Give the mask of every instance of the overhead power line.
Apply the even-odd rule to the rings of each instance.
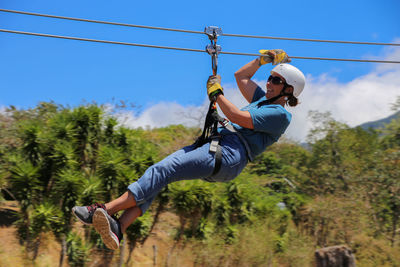
[[[200,34],[204,34],[204,31],[198,31],[179,29],[159,27],[148,26],[131,24],[105,21],[86,19],[70,17],[60,16],[45,14],[29,12],[13,10],[4,9],[0,9],[0,11],[4,12],[36,16],[68,20],[94,23],[110,25],[140,28],[169,31],[189,33]],[[335,40],[309,39],[303,38],[293,38],[285,37],[265,36],[249,35],[237,34],[231,34],[223,33],[222,36],[235,37],[247,38],[270,39],[280,40],[297,41],[312,42],[335,43],[348,44],[371,45],[399,46],[399,43],[392,43],[370,42],[347,41]]]
[[[164,49],[185,51],[194,52],[206,52],[205,50],[197,49],[183,48],[163,46],[143,44],[123,42],[103,40],[85,38],[65,36],[56,35],[39,33],[28,32],[11,30],[4,29],[0,29],[0,32],[27,35],[54,38],[72,40],[91,42],[122,45],[143,47]],[[395,63],[399,64],[400,61],[375,60],[348,59],[338,58],[332,58],[312,57],[308,57],[290,56],[290,58],[297,59],[321,60],[340,61],[362,62],[381,63]],[[221,51],[220,54],[234,55],[255,56],[263,56],[260,54],[243,53],[233,52],[229,52]]]

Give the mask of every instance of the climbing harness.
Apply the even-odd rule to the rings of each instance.
[[[217,96],[213,96],[210,100],[209,108],[207,113],[203,130],[202,134],[198,138],[195,143],[197,147],[201,146],[206,143],[210,142],[210,146],[209,150],[211,153],[215,153],[215,162],[214,169],[212,175],[214,175],[218,173],[221,167],[222,160],[222,156],[221,147],[219,143],[221,136],[218,132],[218,124],[224,127],[231,132],[237,135],[241,141],[244,145],[246,149],[249,160],[251,160],[250,151],[249,146],[243,136],[231,125],[227,119],[220,116],[217,111],[216,104],[216,100]],[[211,56],[212,63],[212,67],[213,75],[217,75],[218,61],[218,55],[221,51],[221,46],[217,45],[217,40],[218,36],[222,35],[222,30],[219,28],[214,26],[210,26],[205,28],[204,33],[209,37],[211,44],[207,45],[206,48],[207,53]]]
[[[196,147],[199,147],[206,143],[210,142],[210,146],[209,151],[215,154],[215,162],[214,169],[212,175],[215,175],[220,169],[222,160],[222,156],[221,149],[219,145],[219,141],[221,137],[218,131],[218,123],[224,126],[228,124],[228,120],[220,116],[217,111],[216,104],[216,96],[212,96],[210,100],[210,104],[208,110],[205,121],[202,134],[198,138],[195,143]],[[218,55],[221,51],[221,46],[217,45],[218,36],[222,35],[222,31],[221,28],[213,26],[209,26],[205,28],[204,33],[208,36],[210,40],[210,44],[206,46],[206,51],[211,57],[212,64],[212,69],[213,75],[217,75],[218,61]]]
[[[222,157],[221,147],[219,143],[221,135],[218,131],[218,123],[227,130],[237,136],[246,149],[248,161],[252,161],[253,159],[251,155],[250,148],[247,142],[240,132],[237,131],[232,124],[229,124],[229,120],[222,117],[218,114],[216,106],[216,100],[217,96],[211,96],[209,108],[206,117],[202,134],[198,138],[195,143],[196,147],[202,146],[206,143],[210,142],[210,146],[209,150],[211,153],[215,153],[215,164],[212,176],[218,173],[221,167]],[[211,57],[213,75],[217,75],[218,61],[218,54],[221,53],[221,46],[217,45],[218,36],[222,35],[222,30],[216,26],[205,27],[204,33],[209,37],[211,43],[206,46],[206,51]],[[290,96],[291,94],[286,93],[287,84],[284,84],[284,87],[280,94],[270,99],[258,103],[258,107],[271,104],[280,98],[286,96]]]

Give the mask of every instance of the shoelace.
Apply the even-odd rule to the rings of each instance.
[[[104,204],[96,203],[94,204],[93,204],[87,207],[88,211],[90,212],[88,213],[92,213],[98,208],[103,208],[104,210],[106,209]]]

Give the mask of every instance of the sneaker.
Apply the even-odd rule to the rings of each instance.
[[[119,221],[110,216],[103,208],[99,208],[95,210],[93,217],[93,225],[96,230],[101,236],[103,241],[107,248],[114,250],[118,249],[121,241],[123,237]]]
[[[72,211],[73,213],[83,224],[90,225],[92,224],[92,221],[93,215],[96,209],[99,208],[105,209],[105,205],[103,204],[96,203],[89,206],[76,206],[72,208]]]

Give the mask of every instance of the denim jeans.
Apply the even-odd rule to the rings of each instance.
[[[246,150],[239,138],[234,134],[223,135],[220,141],[222,156],[222,163],[218,174],[212,175],[215,162],[215,154],[209,151],[210,143],[207,143],[202,146],[197,148],[193,145],[187,146],[179,150],[168,156],[161,161],[148,168],[140,179],[128,186],[128,190],[132,192],[138,206],[144,214],[156,196],[167,184],[178,181],[183,180],[201,179],[210,182],[226,182],[235,179],[247,164],[247,157]]]

